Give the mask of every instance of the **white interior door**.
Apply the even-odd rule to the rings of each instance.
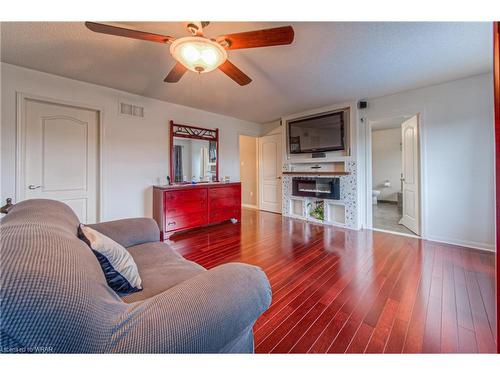
[[[402,174],[403,214],[400,223],[416,234],[420,236],[420,179],[419,144],[418,117],[414,116],[406,121],[402,124]]]
[[[281,195],[282,193],[282,144],[281,146],[282,138],[281,134],[276,134],[259,138],[259,208],[262,210],[281,213],[282,203]]]
[[[60,200],[67,204],[75,211],[81,222],[86,223],[96,222],[97,216],[98,147],[98,115],[96,111],[31,100],[25,100],[25,143],[22,167],[22,174],[21,199],[42,198]]]

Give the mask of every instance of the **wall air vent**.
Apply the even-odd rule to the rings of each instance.
[[[119,110],[121,115],[124,115],[138,117],[143,118],[144,116],[144,107],[138,106],[131,104],[120,102]]]

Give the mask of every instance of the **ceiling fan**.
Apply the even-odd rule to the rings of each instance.
[[[86,27],[94,32],[137,39],[166,44],[170,44],[170,52],[177,62],[165,78],[164,82],[177,83],[187,70],[199,73],[206,73],[218,69],[242,86],[249,84],[252,80],[244,73],[228,60],[228,50],[263,47],[291,44],[294,38],[294,31],[291,26],[287,26],[239,33],[223,35],[213,39],[204,36],[203,28],[209,25],[209,22],[190,22],[186,24],[187,29],[191,36],[178,38],[98,23],[92,22],[85,22]]]

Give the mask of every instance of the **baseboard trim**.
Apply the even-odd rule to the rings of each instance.
[[[430,241],[448,245],[458,246],[492,253],[490,252],[496,253],[495,249],[492,245],[483,243],[455,240],[451,240],[446,238],[436,237],[423,237],[416,235],[414,235],[381,229],[373,228],[365,228],[369,230],[387,233],[409,237],[414,238],[418,238],[426,241]]]
[[[241,206],[245,208],[253,209],[257,210],[259,209],[258,207],[254,205],[244,204],[242,202]]]
[[[375,228],[370,229],[373,231],[388,233],[407,237],[419,239],[421,239],[423,238],[415,234],[411,234],[394,231],[387,230],[383,229]]]
[[[450,239],[439,237],[430,237],[428,236],[424,239],[426,240],[446,244],[474,249],[489,252],[495,253],[495,249],[493,245],[484,243],[473,242],[469,241],[463,241]]]

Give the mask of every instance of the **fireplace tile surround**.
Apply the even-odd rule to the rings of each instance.
[[[282,216],[299,218],[310,221],[318,222],[318,220],[308,217],[306,203],[317,200],[324,200],[327,206],[330,205],[330,209],[334,209],[343,207],[345,211],[344,223],[338,223],[326,217],[322,224],[340,225],[352,229],[358,229],[357,204],[357,166],[355,161],[345,161],[345,171],[350,174],[339,176],[332,175],[331,177],[336,177],[340,179],[340,201],[318,198],[312,198],[294,197],[292,192],[293,188],[292,183],[293,177],[312,177],[307,175],[298,173],[293,176],[284,174],[282,179],[283,183],[282,192]],[[292,205],[294,201],[299,201],[303,200],[303,213],[299,214],[292,212]],[[283,172],[291,171],[293,165],[285,163],[283,166]]]

